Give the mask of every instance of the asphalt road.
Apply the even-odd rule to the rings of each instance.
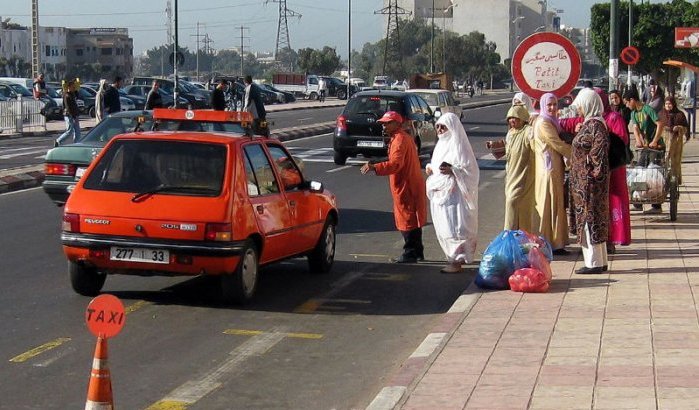
[[[305,174],[336,193],[340,209],[336,263],[331,274],[320,276],[308,274],[305,260],[297,259],[263,268],[256,300],[249,306],[239,309],[218,306],[214,301],[217,288],[213,278],[181,278],[109,276],[103,291],[121,298],[128,310],[124,331],[109,342],[109,360],[116,407],[130,409],[163,408],[186,399],[189,409],[347,409],[366,407],[387,380],[420,343],[473,278],[475,266],[460,275],[439,274],[443,258],[431,226],[425,227],[426,262],[413,265],[388,264],[389,257],[399,255],[403,241],[394,228],[387,178],[359,174],[359,161],[348,161],[348,166],[336,166],[332,161],[331,136],[324,135],[286,143],[294,155],[304,158]],[[0,323],[4,323],[4,335],[0,340],[0,380],[0,409],[64,409],[84,406],[95,340],[84,325],[84,312],[90,299],[71,292],[66,264],[59,242],[61,209],[54,206],[39,188],[0,195],[0,222],[5,230],[0,238],[0,297],[4,305],[0,313]],[[481,170],[479,252],[483,249],[502,226],[502,169]],[[485,153],[484,140],[504,135],[505,105],[468,111],[466,127],[478,156]]]

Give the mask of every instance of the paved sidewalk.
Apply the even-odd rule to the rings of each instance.
[[[554,277],[550,291],[544,294],[525,294],[508,291],[481,291],[472,283],[423,343],[404,364],[370,405],[369,409],[609,409],[699,409],[699,323],[697,286],[699,282],[699,141],[693,139],[685,146],[681,192],[677,222],[669,222],[668,203],[663,205],[664,214],[650,215],[632,210],[632,245],[617,248],[617,253],[610,256],[609,272],[599,275],[577,275],[573,271],[582,266],[582,256],[577,253],[578,245],[571,246],[575,254],[552,262]]]

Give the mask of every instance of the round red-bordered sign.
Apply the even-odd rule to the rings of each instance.
[[[96,336],[104,338],[109,338],[115,336],[122,330],[125,320],[125,310],[122,302],[115,296],[108,294],[102,294],[91,301],[88,305],[85,315],[86,324],[91,332]]]
[[[543,94],[550,92],[560,98],[570,93],[575,86],[579,78],[581,70],[581,61],[579,53],[570,40],[560,34],[548,32],[532,34],[522,41],[513,54],[511,67],[513,78],[519,89],[529,96],[539,100]]]
[[[629,65],[633,65],[637,64],[640,60],[640,51],[636,47],[632,46],[628,46],[623,48],[620,54],[620,57],[623,63]]]

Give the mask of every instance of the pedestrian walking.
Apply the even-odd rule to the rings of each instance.
[[[104,94],[106,90],[107,85],[106,83],[106,79],[100,79],[98,89],[95,98],[95,119],[98,124],[104,117]]]
[[[218,84],[212,92],[211,99],[211,105],[214,110],[222,111],[226,109],[226,103],[225,92],[228,85],[228,81],[224,79],[219,79]]]
[[[155,108],[163,108],[163,104],[162,97],[159,91],[160,85],[158,80],[154,80],[151,88],[147,95],[145,107],[146,110],[151,110]]]
[[[62,87],[64,118],[66,126],[66,131],[57,138],[54,144],[55,148],[69,138],[72,137],[72,142],[75,143],[79,141],[80,135],[79,110],[77,104],[78,85],[76,79],[71,79],[63,82]]]
[[[565,171],[564,158],[569,159],[571,154],[571,146],[559,137],[562,130],[557,117],[558,111],[558,99],[553,93],[546,93],[540,99],[540,111],[533,125],[533,145],[535,164],[535,207],[537,212],[538,226],[534,233],[541,235],[550,243],[555,255],[565,255],[569,253],[565,248],[568,242],[568,225],[565,207],[565,191],[564,187]]]
[[[438,120],[436,124],[438,139],[430,162],[425,169],[428,176],[426,184],[427,196],[430,200],[430,209],[436,235],[440,245],[446,256],[447,264],[440,272],[445,273],[457,273],[462,271],[462,264],[473,261],[477,243],[478,219],[478,197],[479,169],[474,153],[460,119],[454,113],[444,113]]]
[[[387,160],[377,163],[367,162],[361,168],[361,173],[366,174],[372,170],[379,176],[388,176],[393,200],[393,210],[396,227],[402,234],[404,240],[403,253],[398,257],[390,260],[395,263],[413,263],[424,259],[424,248],[422,240],[422,228],[426,223],[427,206],[426,190],[416,145],[413,138],[402,128],[403,120],[402,116],[394,111],[387,111],[379,120],[390,139]]]
[[[318,98],[319,102],[324,102],[328,88],[327,89],[327,84],[326,80],[322,77],[318,77]]]
[[[120,96],[118,91],[122,85],[122,79],[120,76],[116,76],[112,84],[106,87],[103,98],[104,104],[104,116],[115,113],[122,111],[121,110]]]
[[[254,84],[250,75],[244,77],[245,93],[243,106],[243,110],[252,114],[253,118],[253,131],[255,134],[269,136],[269,128],[265,125],[263,128],[263,121],[266,125],[266,112],[261,94],[258,86]]]
[[[582,248],[584,267],[575,271],[579,274],[598,274],[607,270],[608,262],[606,243],[608,238],[609,216],[609,165],[608,160],[609,140],[608,130],[603,116],[603,105],[601,97],[592,89],[583,89],[579,93],[574,102],[580,116],[584,118],[582,125],[573,139],[570,180],[571,191],[575,213],[577,239]]]

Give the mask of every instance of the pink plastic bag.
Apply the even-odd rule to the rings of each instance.
[[[522,268],[517,270],[510,276],[508,280],[511,290],[516,292],[537,293],[544,293],[548,291],[549,287],[549,283],[544,273],[537,269],[529,268]]]
[[[549,261],[544,254],[539,248],[533,248],[528,252],[529,267],[543,272],[548,282],[552,280],[552,272]]]

